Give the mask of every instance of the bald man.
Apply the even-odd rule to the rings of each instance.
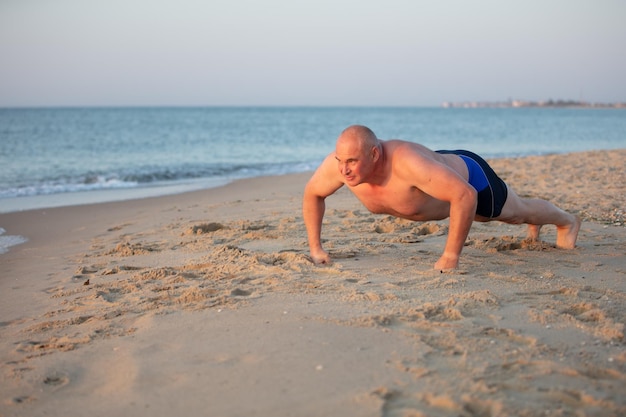
[[[546,200],[521,198],[503,182],[482,158],[468,151],[433,151],[419,144],[398,140],[380,141],[371,130],[364,126],[355,125],[343,130],[337,141],[335,151],[326,157],[305,186],[303,201],[303,215],[308,237],[311,258],[317,264],[329,264],[331,260],[321,243],[322,222],[325,210],[325,199],[343,186],[347,186],[371,213],[386,214],[415,221],[429,221],[449,218],[449,232],[443,253],[434,266],[435,270],[457,269],[461,252],[473,221],[486,222],[496,220],[511,224],[527,224],[529,238],[538,240],[541,226],[552,223],[557,229],[557,248],[574,249],[581,222],[579,218],[562,210]]]

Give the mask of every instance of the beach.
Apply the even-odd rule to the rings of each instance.
[[[520,196],[544,198],[583,218],[576,249],[555,249],[555,227],[544,226],[539,243],[526,241],[526,227],[497,223],[473,223],[458,270],[443,273],[433,269],[446,240],[448,220],[419,223],[369,213],[345,188],[327,199],[322,238],[335,263],[317,267],[310,262],[301,209],[302,190],[311,173],[253,178],[206,190],[134,200],[0,214],[0,225],[9,234],[29,239],[0,256],[0,416],[174,416],[626,416],[626,183],[626,149],[489,160],[495,170]]]

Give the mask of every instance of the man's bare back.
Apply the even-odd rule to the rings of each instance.
[[[514,224],[529,223],[529,236],[538,239],[541,224],[555,224],[557,228],[557,247],[574,248],[580,224],[580,219],[543,200],[520,198],[502,182],[484,161],[474,154],[484,165],[478,170],[487,169],[497,179],[502,190],[500,206],[490,215],[477,215],[481,193],[469,181],[469,164],[458,155],[437,153],[419,144],[397,140],[379,141],[372,131],[363,126],[352,126],[343,131],[337,141],[336,150],[327,157],[306,185],[303,201],[303,215],[308,234],[311,256],[315,263],[330,263],[330,258],[321,245],[321,226],[325,208],[325,199],[345,184],[369,211],[376,213],[382,213],[417,221],[438,220],[450,218],[449,233],[444,252],[435,265],[436,269],[449,269],[458,267],[459,257],[473,220],[486,221],[497,220]]]

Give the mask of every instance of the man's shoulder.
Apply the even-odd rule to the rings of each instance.
[[[392,175],[400,179],[404,179],[408,181],[412,181],[423,176],[428,176],[429,170],[423,168],[432,167],[432,165],[437,159],[436,155],[433,151],[422,145],[417,143],[404,141],[398,141],[393,143],[390,149],[387,153],[390,167]]]
[[[384,142],[383,146],[388,155],[392,156],[395,158],[416,157],[420,158],[427,157],[425,158],[431,157],[433,151],[418,143],[401,140],[393,140],[389,140]]]

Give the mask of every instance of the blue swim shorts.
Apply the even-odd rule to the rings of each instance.
[[[499,177],[484,159],[477,155],[469,151],[463,150],[438,150],[437,153],[444,154],[454,154],[460,156],[466,164],[469,172],[469,177],[468,182],[475,188],[478,193],[478,202],[476,214],[488,218],[496,218],[500,215],[508,195],[507,187],[503,180]]]

